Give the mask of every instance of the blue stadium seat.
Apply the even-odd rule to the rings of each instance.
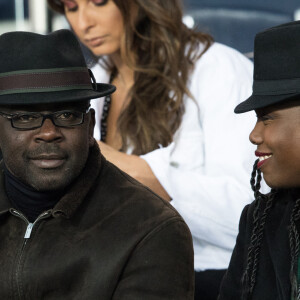
[[[300,4],[299,0],[241,0],[183,0],[186,9],[198,8],[207,7],[214,7],[235,8],[239,8],[259,10],[273,11],[275,12],[287,14],[292,14],[296,9],[300,8]]]
[[[7,20],[14,20],[15,18],[15,1],[11,0],[0,0],[0,21]],[[23,0],[24,6],[25,17],[28,18],[28,0]]]
[[[185,2],[185,14],[184,21],[190,25],[192,20],[198,30],[209,33],[213,36],[216,41],[230,46],[237,49],[251,58],[253,51],[253,45],[255,34],[260,31],[273,26],[294,20],[294,12],[300,5],[300,0],[297,4],[295,0],[278,1],[274,0],[268,2],[268,0],[258,2],[257,0],[210,0],[209,2],[201,0],[189,0],[189,2]]]

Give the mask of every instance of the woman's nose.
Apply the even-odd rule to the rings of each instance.
[[[89,10],[92,8],[88,7],[86,7],[79,10],[78,22],[77,23],[78,29],[79,27],[81,31],[86,32],[91,28],[94,26],[94,20],[93,13]]]
[[[258,145],[262,143],[263,141],[263,123],[258,121],[255,126],[251,133],[250,132],[249,138],[252,144],[253,143],[254,145]]]

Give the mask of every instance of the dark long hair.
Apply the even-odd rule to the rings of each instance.
[[[261,245],[264,234],[264,229],[268,214],[272,208],[275,196],[278,193],[273,188],[270,193],[266,195],[260,193],[260,185],[262,177],[261,172],[257,167],[258,159],[254,164],[250,182],[253,190],[255,198],[253,216],[253,227],[247,254],[247,263],[242,278],[242,299],[247,300],[252,299],[252,296],[256,281],[256,277],[258,269]],[[290,219],[289,233],[289,240],[291,256],[290,278],[292,293],[292,299],[300,299],[300,291],[297,285],[297,260],[299,253],[299,235],[295,223],[300,217],[300,198],[296,200]]]
[[[123,59],[134,72],[134,84],[128,95],[130,100],[119,116],[117,125],[122,138],[122,151],[126,151],[129,146],[133,146],[133,154],[140,155],[156,149],[161,145],[166,146],[172,142],[174,134],[181,124],[184,111],[184,95],[192,96],[188,89],[188,79],[196,61],[211,45],[212,39],[209,35],[187,28],[182,21],[182,6],[180,0],[113,0],[123,14],[125,32],[121,47],[121,54]],[[56,11],[64,14],[64,9],[58,0],[48,0],[49,5]],[[114,65],[108,70],[113,71]]]

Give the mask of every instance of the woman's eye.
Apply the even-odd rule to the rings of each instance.
[[[68,0],[61,0],[62,3],[68,11],[76,11],[77,7],[77,5],[74,1]]]
[[[259,119],[261,121],[266,125],[269,124],[270,121],[274,119],[269,115],[262,115],[264,116],[260,116]]]
[[[107,0],[92,0],[92,1],[96,6],[100,6],[104,5],[109,1]]]

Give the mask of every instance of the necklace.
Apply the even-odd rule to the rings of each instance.
[[[111,105],[111,94],[110,94],[106,96],[104,100],[103,109],[102,113],[100,130],[101,132],[101,141],[105,142],[106,141],[107,131],[107,121],[108,115]],[[112,72],[110,78],[109,83],[111,84],[115,76],[115,72]]]

